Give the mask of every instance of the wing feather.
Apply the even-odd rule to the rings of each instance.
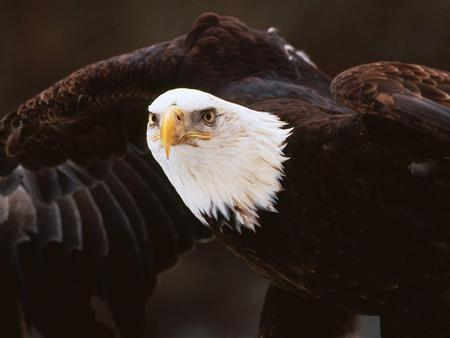
[[[332,81],[331,89],[335,97],[339,102],[356,111],[379,117],[396,121],[419,132],[447,142],[450,140],[450,73],[442,70],[435,69],[425,66],[415,65],[396,62],[380,62],[355,67],[340,74]]]
[[[82,236],[83,250],[97,258],[108,256],[109,250],[109,244],[104,224],[103,216],[98,207],[96,202],[87,188],[83,188],[78,190],[73,194],[73,198],[81,215],[82,229]]]
[[[23,187],[18,187],[16,190],[6,197],[2,197],[7,201],[4,201],[4,205],[8,207],[8,211],[3,214],[7,217],[2,224],[0,234],[1,241],[5,247],[6,245],[13,250],[17,244],[24,240],[28,240],[30,235],[38,231],[37,224],[37,213],[36,208],[30,197]]]
[[[129,152],[126,157],[126,160],[130,167],[131,167],[143,177],[150,182],[155,182],[153,190],[161,204],[166,206],[182,204],[183,203],[179,196],[171,192],[171,188],[165,176],[159,175],[157,170],[151,166],[149,162],[135,152]],[[205,228],[197,222],[193,221],[193,217],[186,209],[180,208],[170,209],[168,214],[177,230],[177,240],[179,248],[182,252],[192,247],[194,239],[193,235],[196,234],[198,239],[203,237],[202,232],[205,238],[209,237],[208,231],[205,232]],[[189,226],[182,226],[185,224]]]
[[[58,181],[56,169],[42,168],[34,171],[23,169],[20,171],[22,176],[24,187],[31,193],[34,198],[41,200],[46,203],[50,203],[55,200],[60,196],[61,192],[60,185]]]
[[[166,210],[157,197],[151,188],[149,188],[144,179],[124,161],[118,159],[115,164],[114,171],[118,177],[126,178],[126,184],[136,203],[139,207],[147,224],[147,228],[149,232],[149,239],[154,256],[160,258],[154,262],[155,266],[155,271],[160,271],[173,265],[177,259],[178,251],[176,244],[176,235],[174,226]]]
[[[18,187],[22,180],[21,173],[20,175],[19,171],[15,170],[10,175],[6,176],[0,177],[0,194],[4,196],[8,195],[12,192]]]
[[[141,250],[141,254],[149,255],[149,248],[148,239],[149,237],[142,213],[131,194],[123,183],[117,177],[114,173],[110,173],[105,180],[105,182],[111,192],[115,197],[118,203],[125,214],[128,220],[136,239],[139,243],[139,247]]]
[[[49,204],[36,200],[35,199],[34,204],[36,208],[37,220],[37,238],[38,246],[42,248],[53,242],[57,243],[61,243],[63,239],[63,233],[59,208],[56,202],[53,202]]]
[[[60,211],[62,227],[63,231],[63,244],[66,254],[70,253],[74,250],[80,251],[83,249],[82,232],[82,228],[81,217],[80,212],[72,196],[66,196],[59,199],[57,203]]]

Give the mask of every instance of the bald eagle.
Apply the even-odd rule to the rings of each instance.
[[[96,320],[89,303],[94,294],[107,302],[122,337],[141,337],[145,326],[144,305],[153,290],[158,274],[174,264],[178,255],[212,234],[273,284],[267,292],[258,337],[284,338],[297,337],[338,338],[354,333],[357,314],[379,314],[383,338],[450,338],[450,73],[424,66],[392,62],[380,62],[355,67],[340,74],[332,82],[302,53],[291,46],[272,29],[266,32],[251,29],[235,18],[204,13],[185,36],[84,67],[3,116],[0,122],[0,232],[3,329],[8,337],[20,336],[24,329],[19,323],[35,326],[48,337],[112,337],[111,331]]]

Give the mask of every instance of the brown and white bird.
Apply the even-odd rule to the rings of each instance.
[[[154,287],[157,275],[174,264],[178,255],[212,232],[220,241],[272,282],[267,294],[261,320],[259,337],[276,338],[304,337],[337,338],[354,333],[357,314],[380,315],[382,338],[450,338],[450,73],[424,66],[384,61],[352,68],[331,81],[302,53],[286,43],[276,32],[253,30],[235,18],[206,14],[200,16],[189,33],[170,41],[84,67],[2,117],[0,124],[0,209],[2,261],[2,307],[9,309],[9,317],[24,317],[27,324],[35,326],[48,337],[109,337],[112,333],[97,321],[89,306],[93,295],[106,299],[122,337],[141,337],[145,326],[144,305]],[[3,318],[5,330],[21,330],[8,321]]]

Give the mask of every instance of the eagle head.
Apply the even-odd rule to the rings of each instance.
[[[258,222],[258,210],[276,211],[276,195],[282,188],[283,163],[287,159],[283,153],[286,140],[292,130],[274,114],[252,110],[240,105],[225,101],[208,93],[192,89],[180,88],[168,91],[158,97],[149,107],[149,118],[147,130],[147,143],[152,154],[186,205],[200,221],[206,224],[215,220],[235,227],[239,230],[243,226],[254,230]]]

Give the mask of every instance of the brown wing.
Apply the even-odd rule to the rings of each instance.
[[[93,64],[74,73],[25,103],[16,110],[4,116],[0,123],[0,142],[2,146],[0,154],[0,173],[7,174],[19,163],[28,168],[37,168],[48,165],[53,166],[70,157],[84,163],[97,156],[105,158],[112,154],[122,154],[125,149],[125,134],[135,138],[137,128],[141,128],[146,118],[146,106],[157,96],[170,88],[183,87],[197,88],[216,93],[229,83],[249,77],[276,77],[291,81],[299,79],[305,71],[289,60],[281,46],[282,42],[267,33],[254,30],[232,17],[220,17],[214,14],[204,14],[198,19],[189,33],[173,40]],[[323,77],[308,75],[308,78],[324,81]],[[143,143],[143,137],[137,143]],[[310,73],[315,71],[310,67]]]
[[[14,269],[11,278],[19,287],[22,312],[28,323],[35,326],[48,337],[77,336],[111,337],[109,330],[97,323],[90,307],[91,296],[97,295],[108,303],[121,335],[128,337],[140,337],[144,329],[145,302],[153,289],[158,273],[174,264],[179,254],[192,247],[195,239],[204,235],[203,230],[187,211],[160,171],[148,152],[144,152],[146,107],[173,77],[173,72],[184,56],[182,38],[87,66],[52,86],[3,117],[1,121],[0,140],[2,147],[0,152],[2,217],[1,245],[8,250],[2,271]]]
[[[380,62],[356,67],[339,74],[333,81],[331,87],[336,100],[359,114],[367,131],[373,149],[387,149],[390,155],[386,160],[395,165],[403,162],[404,173],[408,179],[406,185],[410,191],[394,199],[394,205],[404,198],[403,206],[397,207],[407,214],[413,224],[418,226],[425,231],[425,235],[447,243],[450,235],[448,224],[450,217],[446,203],[449,194],[450,170],[449,152],[450,132],[450,73],[428,67],[394,62]]]
[[[299,78],[299,73],[280,47],[280,41],[265,33],[252,30],[234,18],[205,14],[199,18],[189,33],[173,40],[93,64],[79,70],[26,102],[0,119],[0,239],[2,276],[1,287],[4,299],[12,298],[2,304],[9,313],[22,313],[28,324],[36,326],[48,337],[107,337],[112,333],[96,321],[90,307],[90,299],[94,294],[107,301],[121,334],[126,337],[140,337],[144,328],[144,303],[152,291],[159,272],[173,265],[179,254],[190,248],[195,240],[209,236],[186,209],[145,146],[145,134],[148,104],[159,94],[171,88],[184,86],[203,89],[217,94],[228,83],[249,77],[273,76],[293,80]],[[16,308],[19,296],[21,311],[11,311],[10,305]]]
[[[402,124],[415,130],[448,141],[450,137],[450,73],[446,71],[435,69],[425,66],[393,62],[379,62],[355,67],[340,74],[332,82],[331,89],[336,99],[341,103],[358,112],[363,112],[373,115],[398,121]]]

